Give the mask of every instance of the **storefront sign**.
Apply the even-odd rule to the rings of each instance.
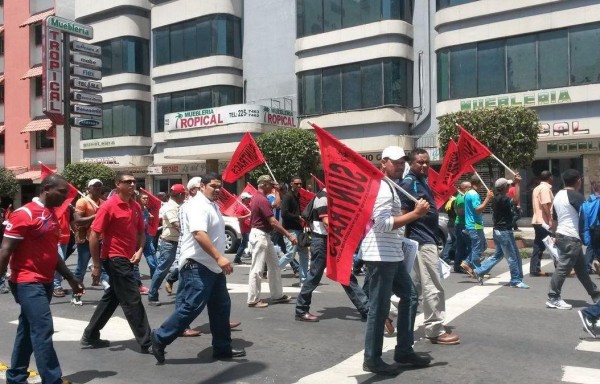
[[[71,80],[71,83],[72,87],[80,89],[89,90],[99,92],[103,91],[102,90],[102,86],[101,82],[86,80],[75,78]]]
[[[600,149],[600,142],[596,140],[597,141],[591,141],[577,142],[577,141],[562,143],[551,143],[547,144],[546,148],[548,154],[557,153],[571,153],[575,155],[580,154],[584,152],[598,152]]]
[[[42,56],[43,111],[54,124],[62,124],[64,121],[64,98],[63,60],[64,50],[63,41],[64,35],[61,31],[51,27],[48,23],[49,17],[44,22],[43,31],[44,35],[43,39]]]
[[[580,121],[562,121],[560,122],[544,122],[540,123],[540,130],[538,134],[538,138],[550,138],[558,136],[564,136],[587,135],[591,132],[589,129],[583,129],[580,125]]]
[[[46,20],[46,24],[50,27],[57,30],[79,37],[89,40],[93,38],[93,28],[87,25],[82,24],[56,16],[49,16]]]
[[[566,90],[560,90],[556,91],[541,91],[498,96],[494,96],[483,98],[460,100],[460,109],[464,111],[467,110],[474,110],[486,108],[491,108],[503,106],[536,106],[563,103],[571,103],[572,101],[568,91]]]
[[[171,131],[180,129],[197,128],[202,128],[239,123],[254,123],[267,124],[288,127],[296,127],[296,118],[293,112],[256,105],[239,104],[221,107],[189,111],[173,113],[165,115],[164,119],[165,123],[165,131]]]
[[[82,148],[85,149],[90,149],[103,148],[114,147],[116,144],[114,139],[98,139],[100,140],[86,141],[82,143]]]
[[[119,165],[119,162],[113,157],[101,157],[99,158],[84,158],[83,157],[82,162],[91,163],[95,163],[107,165]]]
[[[99,58],[97,58],[85,55],[78,53],[73,53],[72,58],[72,63],[77,64],[88,66],[95,68],[101,69],[102,67],[102,60]]]
[[[101,56],[101,47],[99,46],[86,43],[78,41],[74,41],[72,42],[71,43],[71,48],[73,51],[84,52],[82,53],[92,54],[97,56]]]

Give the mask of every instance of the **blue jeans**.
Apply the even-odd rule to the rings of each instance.
[[[179,270],[180,279],[177,294],[177,303],[173,312],[154,333],[155,341],[162,346],[170,345],[197,317],[203,310],[206,305],[207,308],[212,339],[213,353],[231,353],[231,332],[229,323],[231,306],[231,300],[227,289],[225,273],[214,273],[202,264],[189,260]]]
[[[75,277],[78,281],[83,282],[91,256],[89,241],[86,240],[85,242],[77,245],[78,259],[75,274],[74,272]],[[105,270],[104,266],[102,266],[101,273],[101,281],[108,281],[109,279],[108,275]]]
[[[62,284],[63,278],[61,274],[56,271],[54,274],[53,288],[55,289],[62,288]],[[64,261],[66,258],[67,248],[68,244],[58,244],[58,254],[60,258]]]
[[[471,244],[471,251],[466,261],[472,268],[481,266],[480,258],[483,253],[487,248],[487,243],[483,229],[467,229]]]
[[[583,309],[582,308],[582,313],[592,321],[592,322],[600,320],[600,301],[598,301],[598,302]]]
[[[460,263],[466,259],[469,255],[471,251],[471,241],[468,235],[463,232],[465,229],[465,224],[456,224],[455,228],[456,242],[456,247],[454,269],[456,271],[458,271],[460,267]]]
[[[297,245],[292,245],[292,244],[287,237],[284,237],[284,241],[286,246],[287,253],[279,259],[279,266],[281,270],[289,263],[291,263],[294,258],[296,251],[298,252],[299,256],[299,263],[300,271],[299,269],[300,281],[302,282],[306,279],[308,272],[308,262],[309,258],[308,253],[308,248]],[[287,232],[293,233],[297,239],[302,231],[292,229]]]
[[[237,250],[234,260],[239,261],[241,261],[241,257],[245,249],[247,248],[248,244],[249,236],[249,232],[247,233],[243,233],[242,236],[241,242]]]
[[[160,251],[157,266],[155,272],[152,277],[152,281],[148,295],[148,301],[158,301],[159,297],[158,292],[163,281],[167,275],[176,257],[177,246],[177,242],[173,242],[162,240],[160,240]]]
[[[390,300],[392,293],[401,298],[398,309],[397,332],[397,344],[395,348],[395,354],[413,353],[414,335],[414,325],[418,303],[416,290],[411,278],[405,267],[404,261],[398,262],[380,262],[364,261],[367,267],[369,298],[369,309],[366,329],[364,361],[369,364],[376,364],[381,362],[384,327],[385,320],[388,316],[390,307]]]
[[[448,233],[447,240],[444,247],[442,254],[445,261],[454,261],[457,247],[456,240],[456,236],[455,231],[456,227],[453,225],[448,227]]]
[[[156,250],[153,241],[153,237],[147,233],[145,235],[145,242],[143,250],[143,254],[146,260],[150,270],[150,277],[153,276],[157,266],[156,255]]]
[[[296,315],[302,315],[309,312],[313,292],[317,287],[321,280],[326,267],[327,249],[327,238],[313,234],[311,241],[311,263],[308,275],[302,286],[301,290],[297,298],[296,305]],[[355,276],[351,273],[350,278],[350,284],[347,286],[341,285],[352,302],[363,317],[366,317],[368,312],[368,299],[365,293],[359,285]]]
[[[16,302],[20,305],[21,310],[11,361],[11,368],[6,371],[7,383],[26,383],[29,375],[27,371],[30,364],[30,358],[32,353],[34,354],[38,371],[44,383],[53,384],[62,383],[62,374],[57,355],[53,346],[52,337],[54,332],[52,316],[49,305],[51,300],[53,284],[27,283],[16,283],[9,282],[11,290]]]
[[[487,273],[499,262],[506,256],[511,276],[510,285],[515,285],[521,283],[523,279],[522,261],[515,241],[514,235],[512,230],[493,230],[493,236],[495,247],[495,251],[494,255],[486,259],[480,266],[475,269],[475,273],[479,275],[483,275]]]

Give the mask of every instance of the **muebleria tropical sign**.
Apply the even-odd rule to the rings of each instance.
[[[296,127],[296,117],[293,112],[264,106],[243,104],[237,104],[220,107],[194,110],[166,114],[164,117],[164,126],[165,131],[196,128],[206,128],[215,126],[239,123],[256,123],[273,125],[287,127]]]
[[[572,101],[568,91],[566,90],[554,90],[550,91],[542,91],[495,96],[481,98],[460,100],[460,110],[473,110],[487,108],[492,108],[502,106],[534,106],[564,103],[571,103]]]

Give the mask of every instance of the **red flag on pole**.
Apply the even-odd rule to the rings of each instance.
[[[483,144],[467,131],[459,124],[458,125],[460,132],[458,143],[458,151],[459,161],[464,171],[462,172],[468,172],[466,168],[492,155],[491,151]]]
[[[236,196],[232,194],[228,191],[226,189],[222,188],[219,194],[219,198],[216,202],[220,210],[223,215],[231,216],[235,216],[235,209],[237,205]]]
[[[157,232],[161,222],[161,218],[159,216],[159,212],[162,205],[162,201],[157,197],[148,191],[143,188],[140,188],[140,191],[144,194],[148,196],[148,203],[147,208],[151,216],[148,221],[148,226],[147,231],[150,236],[155,236]]]
[[[229,164],[223,173],[222,178],[224,182],[232,183],[240,178],[253,169],[266,162],[264,157],[250,133],[246,133],[236,149]]]
[[[318,186],[321,190],[325,188],[325,184],[320,180],[313,174],[311,172],[311,175],[313,179]]]
[[[428,184],[430,187],[434,196],[434,199],[436,203],[436,208],[439,209],[444,205],[447,200],[457,192],[457,189],[452,185],[446,185],[439,181],[440,175],[436,171],[429,167],[428,174]]]
[[[246,192],[253,196],[254,197],[258,192],[256,188],[252,185],[249,183],[248,182],[242,193]]]
[[[458,146],[454,140],[451,140],[444,155],[442,166],[440,170],[439,177],[436,182],[437,184],[441,183],[443,185],[453,185],[460,177],[463,173],[474,173],[475,171],[471,164],[462,164],[461,161]]]
[[[332,135],[315,124],[311,124],[315,131],[320,147],[327,188],[327,199],[329,223],[327,248],[327,277],[348,286],[353,262],[353,255],[371,218],[373,208],[379,189],[384,174],[361,156],[340,142]]]
[[[58,217],[62,217],[65,213],[74,198],[78,196],[79,192],[74,186],[69,183],[69,191],[68,189],[67,197],[61,206],[54,209],[55,215]],[[42,180],[48,176],[57,173],[52,170],[45,165],[41,163],[41,176]]]
[[[315,193],[309,191],[303,188],[301,188],[299,192],[300,206],[300,212],[304,211],[304,209],[310,201],[315,195]]]

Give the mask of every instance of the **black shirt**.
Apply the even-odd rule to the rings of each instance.
[[[494,229],[503,231],[508,230],[512,230],[513,226],[512,201],[509,197],[504,194],[499,194],[494,196],[492,200],[492,204]]]
[[[303,230],[300,218],[300,202],[299,193],[296,197],[292,191],[288,191],[283,197],[281,205],[281,210],[282,224],[285,229]]]
[[[406,226],[405,237],[416,241],[420,244],[437,244],[437,238],[436,231],[438,227],[438,223],[439,215],[436,209],[436,204],[432,192],[427,183],[427,180],[420,178],[410,171],[400,184],[400,186],[412,195],[418,200],[422,198],[428,202],[431,206],[426,215],[410,223]],[[412,211],[415,207],[415,203],[400,192],[401,205],[401,209],[405,211]]]

